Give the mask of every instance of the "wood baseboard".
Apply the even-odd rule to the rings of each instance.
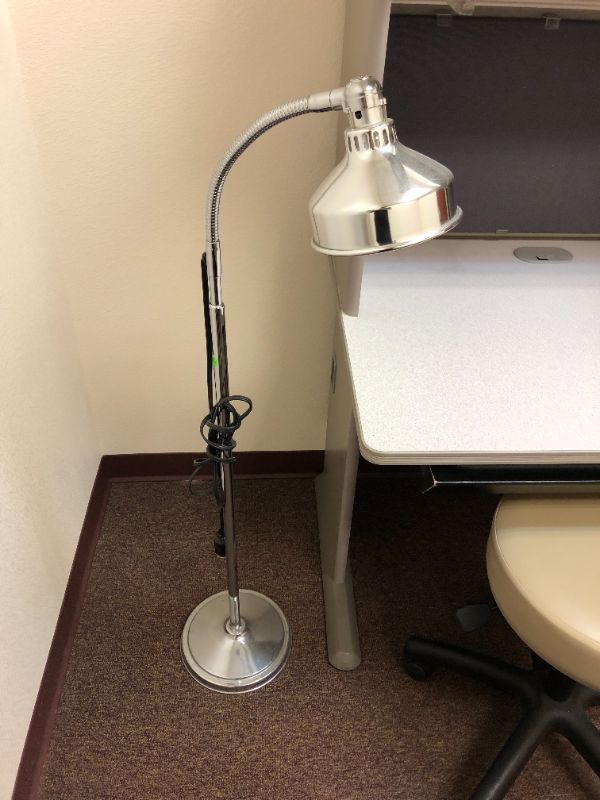
[[[190,475],[196,453],[150,453],[106,455],[102,457],[93,487],[76,551],[25,742],[11,800],[38,800],[43,767],[46,757],[64,684],[72,647],[79,621],[86,589],[97,544],[99,539],[112,481],[171,479],[183,478]],[[236,453],[235,474],[245,477],[290,476],[314,477],[323,470],[324,452],[318,451],[265,451]]]
[[[12,796],[13,800],[36,800],[39,793],[42,771],[64,683],[72,646],[80,616],[84,596],[109,494],[109,480],[102,475],[102,461],[101,463],[92,490],[53,637],[24,746]]]
[[[106,455],[102,457],[98,474],[109,480],[116,479],[181,478],[190,476],[193,468],[193,460],[197,457],[197,453],[181,452],[183,453],[153,453]],[[307,451],[269,451],[235,452],[236,460],[234,471],[236,475],[265,477],[271,475],[317,476],[323,469],[324,452],[319,450]]]

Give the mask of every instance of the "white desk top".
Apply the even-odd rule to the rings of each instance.
[[[361,453],[370,461],[381,464],[600,463],[600,241],[543,242],[464,240],[436,240],[420,246],[365,259],[359,317],[341,315],[354,391],[357,424]],[[524,263],[511,255],[514,247],[529,245],[563,246],[574,254],[571,262]]]

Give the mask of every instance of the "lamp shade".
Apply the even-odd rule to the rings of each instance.
[[[333,255],[360,255],[408,246],[433,238],[453,228],[460,220],[463,211],[455,204],[452,190],[453,176],[451,171],[436,161],[399,143],[393,122],[385,112],[385,101],[377,81],[362,78],[347,85],[362,101],[362,108],[350,100],[344,107],[351,119],[351,127],[345,131],[346,152],[343,159],[322,183],[312,197],[309,206],[313,232],[313,247],[318,251]]]

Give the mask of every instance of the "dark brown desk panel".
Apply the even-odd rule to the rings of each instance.
[[[384,84],[390,113],[396,120],[399,140],[449,165],[455,175],[455,195],[465,214],[457,233],[494,233],[501,229],[514,233],[569,234],[600,234],[600,22],[562,20],[559,30],[545,30],[542,19],[453,17],[451,27],[438,27],[435,16],[391,16]]]

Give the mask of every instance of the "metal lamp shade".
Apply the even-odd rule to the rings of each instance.
[[[451,171],[436,161],[398,143],[392,119],[383,123],[362,131],[352,129],[346,130],[346,153],[344,158],[323,182],[311,198],[309,206],[313,230],[313,247],[320,252],[332,255],[360,255],[409,246],[435,237],[453,228],[461,219],[462,211],[454,202],[452,190],[453,176]]]

